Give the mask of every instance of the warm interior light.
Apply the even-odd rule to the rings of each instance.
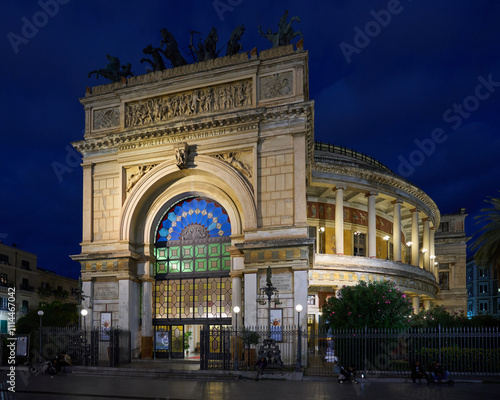
[[[413,243],[410,241],[409,241],[405,244],[408,246],[412,246]]]
[[[387,241],[391,238],[387,235],[383,237],[383,240]]]

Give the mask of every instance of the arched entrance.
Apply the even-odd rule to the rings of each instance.
[[[155,281],[153,295],[154,348],[157,357],[185,358],[199,356],[200,331],[204,325],[212,329],[231,324],[231,298],[232,288],[230,275],[231,263],[229,252],[231,229],[231,222],[225,209],[215,201],[202,197],[191,197],[182,200],[170,207],[160,221],[155,232]]]

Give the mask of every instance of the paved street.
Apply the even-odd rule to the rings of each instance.
[[[39,376],[31,376],[19,373],[16,385],[16,395],[7,391],[4,379],[1,384],[0,399],[13,400],[49,400],[122,399],[156,399],[183,400],[236,399],[241,400],[254,399],[265,400],[312,399],[316,400],[331,399],[340,400],[357,398],[393,400],[410,399],[470,400],[477,397],[486,400],[498,398],[499,384],[467,383],[457,382],[453,388],[446,385],[423,385],[379,379],[375,381],[363,380],[357,385],[348,383],[342,385],[332,381],[309,381],[237,380],[228,381],[202,380],[183,380],[119,377],[102,377],[75,375]]]

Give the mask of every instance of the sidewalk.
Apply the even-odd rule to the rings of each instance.
[[[130,363],[118,367],[88,366],[71,366],[71,374],[84,376],[136,377],[184,380],[188,379],[209,380],[233,380],[246,379],[250,380],[329,381],[336,380],[337,377],[308,375],[303,372],[281,371],[275,370],[262,373],[250,370],[200,370],[199,361],[179,360],[134,360]],[[412,383],[409,374],[380,373],[376,374],[368,374],[364,377],[358,376],[358,382],[403,382]],[[500,375],[480,375],[482,376],[452,374],[452,379],[458,383],[500,383]],[[17,366],[15,370],[28,372],[28,366]],[[0,366],[0,370],[8,370],[9,366]]]

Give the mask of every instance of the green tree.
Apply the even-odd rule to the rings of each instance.
[[[76,326],[78,323],[78,311],[77,309],[78,305],[73,303],[65,303],[56,300],[49,304],[43,305],[36,309],[31,311],[16,322],[16,332],[22,334],[31,334],[39,330],[40,318],[37,313],[41,309],[44,313],[42,320],[43,326],[48,327],[53,327]]]
[[[361,280],[358,285],[349,287],[343,286],[338,297],[330,297],[322,308],[322,314],[328,329],[351,328],[395,328],[395,329],[408,327],[410,320],[409,316],[412,312],[411,300],[406,297],[406,294],[400,291],[392,281],[375,282],[367,283]]]
[[[492,206],[481,210],[482,214],[476,218],[478,223],[487,223],[477,233],[481,235],[476,239],[471,247],[472,250],[477,250],[474,257],[478,265],[486,267],[491,266],[498,269],[497,270],[500,275],[500,198],[489,197],[485,202],[490,204]]]

